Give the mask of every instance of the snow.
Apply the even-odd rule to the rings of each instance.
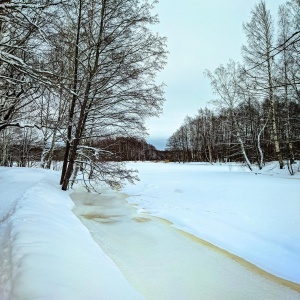
[[[292,177],[287,170],[278,170],[275,164],[271,164],[262,171],[249,172],[246,168],[235,165],[217,164],[213,165],[191,163],[187,164],[165,163],[129,163],[128,167],[139,170],[140,181],[135,185],[127,185],[122,191],[128,195],[127,202],[137,205],[137,211],[160,217],[172,222],[174,226],[240,257],[268,272],[284,279],[300,284],[300,220],[299,173]]]
[[[75,192],[71,196],[75,204],[73,211],[91,232],[94,239],[98,244],[112,259],[135,289],[139,291],[148,300],[164,300],[185,299],[189,300],[240,299],[246,300],[285,299],[295,300],[300,299],[299,286],[288,284],[256,269],[233,256],[181,231],[175,229],[167,222],[156,217],[136,212],[136,207],[125,202],[125,195],[107,188],[101,188],[101,194],[87,193],[77,187]]]
[[[127,193],[126,201],[133,204],[139,214],[157,216],[172,222],[173,226],[211,243],[252,263],[260,268],[277,276],[296,283],[300,284],[300,228],[299,173],[292,177],[286,170],[280,171],[273,163],[261,171],[250,172],[244,168],[233,164],[212,165],[196,163],[182,164],[168,163],[128,163],[128,167],[139,170],[140,181],[133,185],[128,185],[115,194]],[[119,269],[97,244],[88,230],[73,213],[74,204],[67,193],[60,190],[59,181],[59,172],[40,169],[12,168],[0,167],[0,300],[25,299],[49,299],[53,300],[78,299],[138,299],[142,298],[126,279]],[[140,228],[134,223],[133,228]]]
[[[23,299],[79,299],[141,299],[137,292],[129,285],[123,275],[115,265],[94,241],[89,232],[72,212],[73,204],[68,194],[60,190],[59,183],[59,173],[40,169],[10,168],[0,168],[0,243],[1,247],[0,260],[0,300]]]

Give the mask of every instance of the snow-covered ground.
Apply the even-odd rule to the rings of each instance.
[[[129,163],[129,167],[139,170],[141,181],[134,185],[128,185],[121,191],[130,195],[126,200],[135,205],[139,213],[155,215],[171,221],[174,226],[205,240],[242,258],[275,275],[296,283],[300,284],[300,220],[299,173],[292,177],[288,175],[286,170],[280,171],[272,165],[262,172],[250,172],[238,166],[228,165],[143,163]],[[67,193],[60,190],[59,181],[59,172],[37,169],[13,168],[0,168],[0,300],[24,299],[79,300],[141,299],[141,297],[131,286],[117,267],[96,243],[87,229],[72,212],[74,205]]]
[[[72,212],[73,204],[67,193],[60,190],[58,172],[36,169],[14,168],[0,168],[0,296],[0,300],[47,299],[51,300],[116,299],[142,299],[128,283],[120,271],[94,241],[89,232]]]
[[[94,239],[116,264],[131,284],[136,289],[148,300],[233,300],[264,300],[268,299],[277,300],[300,300],[299,286],[292,286],[256,269],[232,255],[227,254],[220,250],[194,237],[174,228],[167,222],[156,217],[137,212],[135,206],[126,203],[123,195],[106,188],[101,188],[101,195],[83,192],[81,188],[76,188],[76,192],[71,195],[75,205],[73,210],[80,219],[89,229]]]
[[[262,171],[249,172],[244,168],[237,165],[219,164],[212,165],[195,163],[183,164],[149,163],[129,163],[128,167],[139,170],[140,181],[135,185],[127,185],[122,191],[130,196],[126,199],[132,204],[136,204],[138,211],[157,216],[171,221],[174,226],[230,252],[242,258],[268,272],[284,279],[300,284],[300,174],[298,173],[293,177],[289,175],[287,170],[279,170],[276,164],[270,164]]]

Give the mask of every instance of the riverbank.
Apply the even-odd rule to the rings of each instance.
[[[128,283],[121,272],[111,260],[95,242],[86,228],[71,211],[74,205],[69,196],[69,192],[62,191],[59,185],[59,172],[41,169],[13,168],[0,167],[0,294],[0,300],[24,299],[75,300],[100,300],[143,299]]]
[[[127,201],[136,206],[138,212],[142,212],[165,219],[173,223],[173,226],[214,245],[247,261],[259,268],[275,276],[300,285],[300,270],[299,266],[300,256],[300,208],[299,193],[300,173],[290,176],[287,169],[280,170],[277,163],[268,164],[263,170],[256,170],[252,172],[237,164],[220,164],[190,163],[184,164],[168,163],[128,163],[129,168],[137,169],[141,180],[134,185],[126,185],[122,192],[128,194]]]

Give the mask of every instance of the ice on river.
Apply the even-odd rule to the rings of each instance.
[[[203,244],[199,239],[191,238],[172,227],[170,223],[149,215],[136,212],[136,208],[125,201],[125,197],[108,189],[101,189],[101,195],[89,194],[77,191],[71,196],[76,205],[73,210],[90,231],[95,240],[111,259],[115,262],[127,279],[146,299],[161,300],[188,299],[210,299],[300,299],[300,294],[288,288],[278,284],[246,268],[234,260],[219,252]]]

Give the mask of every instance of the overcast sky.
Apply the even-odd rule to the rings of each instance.
[[[153,29],[168,38],[168,64],[158,77],[158,81],[166,83],[165,93],[166,101],[163,108],[165,112],[158,118],[152,118],[147,123],[148,131],[150,135],[147,141],[163,151],[167,139],[178,129],[187,115],[194,116],[199,108],[205,108],[208,101],[214,99],[210,86],[209,80],[203,76],[204,69],[208,69],[212,71],[221,64],[225,64],[231,59],[241,62],[241,46],[246,42],[242,24],[250,20],[250,12],[259,0],[190,0],[186,1],[172,0],[160,0],[155,9],[159,16],[160,24]],[[278,6],[286,2],[285,0],[266,0],[267,7],[271,10],[272,15],[276,21]]]

